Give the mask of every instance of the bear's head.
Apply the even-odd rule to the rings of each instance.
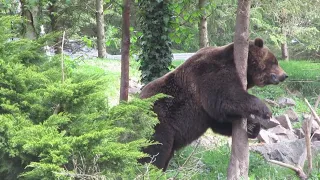
[[[266,47],[264,45],[263,39],[257,38],[253,41],[250,41],[249,45],[248,64],[247,81],[248,79],[248,88],[255,86],[263,87],[263,86],[271,84],[279,84],[277,83],[282,82],[288,77],[287,75],[281,67],[279,66],[278,61],[274,54]]]

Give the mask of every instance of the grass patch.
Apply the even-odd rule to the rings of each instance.
[[[283,62],[283,61],[279,63],[287,73],[289,76],[289,78],[286,83],[289,89],[294,90],[301,92],[303,96],[316,96],[319,94],[320,86],[320,63],[316,63],[311,61],[297,61]]]
[[[96,67],[98,72],[100,70],[104,71],[108,83],[106,89],[106,95],[107,95],[110,106],[113,106],[118,104],[119,100],[120,84],[121,72],[121,61],[117,60],[111,60],[105,59],[96,58],[92,59],[88,59],[80,61],[76,63],[82,67],[80,68],[85,67]],[[130,79],[131,79],[135,81],[139,81],[140,77],[139,64],[137,61],[131,59],[130,64],[129,75]]]
[[[180,171],[176,179],[195,179],[193,180],[201,179],[206,180],[213,179],[217,179],[222,180],[227,179],[227,172],[230,156],[231,150],[229,146],[226,144],[210,150],[200,147],[194,152],[193,156],[189,157],[192,152],[193,152],[195,147],[189,146],[177,152],[175,156],[170,164],[167,175],[169,178],[177,174],[176,171]],[[250,180],[269,179],[274,179],[293,180],[298,179],[295,174],[292,170],[268,163],[260,154],[250,152],[250,159],[249,174]],[[186,159],[189,159],[187,163],[185,163]],[[182,163],[185,166],[181,167]]]

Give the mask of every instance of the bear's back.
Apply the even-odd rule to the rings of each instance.
[[[206,47],[199,50],[192,56],[174,70],[155,80],[147,84],[142,90],[140,94],[140,98],[146,98],[150,97],[159,93],[163,93],[172,96],[176,98],[190,98],[195,95],[196,96],[197,89],[196,86],[198,77],[201,77],[201,74],[206,73],[213,71],[218,71],[226,66],[231,63],[233,67],[233,43],[228,45],[219,47]]]

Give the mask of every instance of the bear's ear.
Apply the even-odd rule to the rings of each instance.
[[[260,38],[256,38],[254,41],[254,45],[259,47],[262,48],[263,47],[263,43],[264,43],[262,39]]]

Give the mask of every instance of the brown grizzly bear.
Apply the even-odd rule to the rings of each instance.
[[[232,43],[228,45],[220,47],[208,47],[201,49],[177,68],[173,71],[147,84],[142,90],[140,97],[147,98],[160,93],[170,95],[170,97],[158,100],[154,105],[154,111],[158,116],[160,122],[155,128],[155,133],[151,139],[159,142],[160,144],[147,147],[144,152],[156,157],[155,158],[154,165],[165,171],[169,162],[173,155],[174,151],[187,145],[198,138],[209,128],[220,134],[228,136],[232,136],[232,121],[242,118],[249,118],[251,114],[264,119],[270,118],[272,114],[268,107],[258,98],[250,94],[242,88],[241,82],[236,69],[233,52],[234,44]],[[277,84],[288,77],[278,64],[277,60],[273,53],[266,47],[264,47],[262,39],[258,38],[249,43],[248,63],[247,78],[248,88],[255,86],[261,87],[270,84]],[[248,138],[254,138],[259,134],[260,128],[260,124],[248,119]],[[151,162],[149,157],[138,160],[141,162]]]

